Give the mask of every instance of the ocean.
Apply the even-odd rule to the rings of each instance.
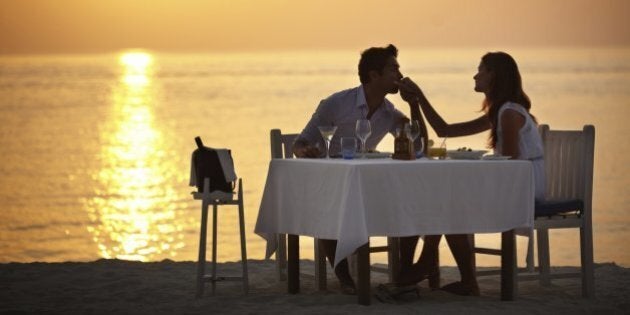
[[[191,152],[195,149],[194,136],[201,136],[207,146],[232,149],[237,175],[243,177],[248,258],[263,259],[265,242],[253,232],[270,159],[269,130],[277,127],[287,134],[301,131],[320,100],[337,91],[358,86],[357,65],[360,51],[343,50],[335,51],[288,51],[180,54],[142,51],[84,55],[0,55],[0,262],[31,262],[92,261],[103,257],[154,262],[166,259],[179,261],[196,260],[199,240],[200,204],[191,198],[189,183]],[[587,123],[596,127],[594,191],[594,260],[630,266],[630,251],[624,243],[630,236],[629,162],[630,106],[630,48],[593,48],[524,48],[507,51],[518,61],[526,90],[532,101],[532,114],[553,129],[580,129]],[[478,117],[483,95],[474,92],[473,76],[485,49],[430,49],[402,50],[399,56],[401,71],[419,84],[431,102],[449,123]],[[240,260],[237,212],[226,206],[219,213],[219,262]],[[568,230],[551,232],[551,258],[554,265],[579,265],[579,231]],[[447,147],[485,148],[487,134],[447,139]],[[477,243],[499,245],[499,234],[477,236]],[[409,113],[408,106],[395,94],[388,97],[402,112]],[[455,265],[444,241],[441,264]],[[392,152],[393,138],[387,136],[378,149]],[[519,265],[524,261],[525,238],[519,238]],[[479,258],[479,265],[499,265],[498,258]],[[301,257],[313,258],[307,237]],[[384,262],[387,257],[375,255],[372,260]],[[431,130],[430,137],[439,140]]]

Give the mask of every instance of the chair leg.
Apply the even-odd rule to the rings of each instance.
[[[540,279],[540,284],[543,286],[548,286],[551,284],[550,279],[550,264],[549,241],[549,233],[548,229],[536,229],[537,234],[538,254],[538,259]]]
[[[475,238],[475,234],[469,234],[468,237],[469,241],[471,245],[472,251],[473,249],[472,256],[472,263],[475,269],[474,271],[476,276],[477,275],[476,262],[476,255]]]
[[[241,244],[242,264],[242,276],[244,293],[248,295],[248,272],[247,263],[246,240],[245,236],[244,215],[244,204],[242,190],[242,182],[239,178],[239,202],[238,206],[239,210],[239,223]]]
[[[286,234],[277,234],[277,248],[275,256],[276,258],[276,263],[278,278],[279,281],[285,281],[287,278],[287,238]]]
[[[217,227],[218,213],[217,204],[213,202],[213,234],[212,239],[213,237],[212,248],[212,277],[211,286],[213,295],[215,294],[217,274],[216,270],[217,250]]]
[[[321,291],[325,291],[327,288],[327,274],[326,257],[321,246],[320,241],[317,237],[313,239],[314,245],[314,249],[315,271],[315,275],[316,287]]]
[[[580,243],[581,253],[582,293],[583,297],[588,298],[595,298],[594,277],[593,248],[592,233],[592,229],[590,225],[583,223],[584,227],[580,228]]]
[[[208,206],[207,201],[202,201],[202,211],[200,233],[199,250],[197,272],[197,284],[196,297],[198,298],[203,295],[205,283],[204,282],[205,269],[206,257],[206,250],[207,228]]]
[[[526,258],[526,267],[528,272],[534,272],[535,268],[534,261],[534,235],[533,230],[532,232],[528,237],[528,244]]]
[[[287,238],[288,250],[287,279],[288,293],[292,294],[296,294],[300,292],[300,288],[299,273],[300,275],[299,266],[299,236],[289,234]]]

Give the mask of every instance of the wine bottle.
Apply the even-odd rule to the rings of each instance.
[[[201,139],[198,135],[196,138],[195,136],[195,141],[199,149],[203,148],[203,144]]]
[[[394,153],[392,156],[393,159],[406,160],[411,160],[415,159],[415,155],[413,152],[413,144],[407,136],[405,132],[401,128],[397,128],[396,133],[394,144]]]

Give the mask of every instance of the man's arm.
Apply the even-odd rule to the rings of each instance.
[[[325,125],[328,120],[329,106],[327,100],[322,100],[319,104],[315,112],[301,133],[294,142],[293,151],[294,155],[299,158],[316,158],[322,156],[323,152],[320,148],[322,147],[320,143],[322,139],[318,128],[317,127],[321,125]]]

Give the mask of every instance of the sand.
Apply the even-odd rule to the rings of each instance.
[[[420,296],[406,295],[395,304],[384,304],[373,298],[370,306],[357,305],[355,296],[342,295],[333,276],[329,275],[328,291],[320,292],[316,290],[312,279],[302,279],[300,295],[286,294],[286,282],[277,281],[274,261],[249,260],[248,264],[250,273],[250,293],[244,296],[240,282],[218,282],[215,295],[211,295],[210,284],[206,285],[206,294],[201,298],[195,299],[196,262],[176,262],[168,260],[150,263],[103,259],[86,263],[18,263],[0,264],[0,313],[19,314],[23,313],[104,314],[344,314],[354,313],[369,314],[415,314],[419,313],[462,314],[492,314],[496,313],[525,314],[588,314],[593,313],[626,314],[630,313],[630,270],[611,263],[596,264],[596,299],[582,299],[579,279],[555,280],[551,287],[542,287],[535,281],[520,282],[518,300],[506,302],[499,301],[499,278],[495,276],[479,278],[482,297],[460,297],[441,291],[430,291],[423,282]],[[239,275],[241,262],[219,263],[220,275]],[[457,267],[442,267],[442,284],[458,280]],[[385,275],[372,273],[372,287],[387,281]],[[313,261],[301,261],[303,271],[312,270]],[[561,267],[553,270],[576,271],[577,267]]]

